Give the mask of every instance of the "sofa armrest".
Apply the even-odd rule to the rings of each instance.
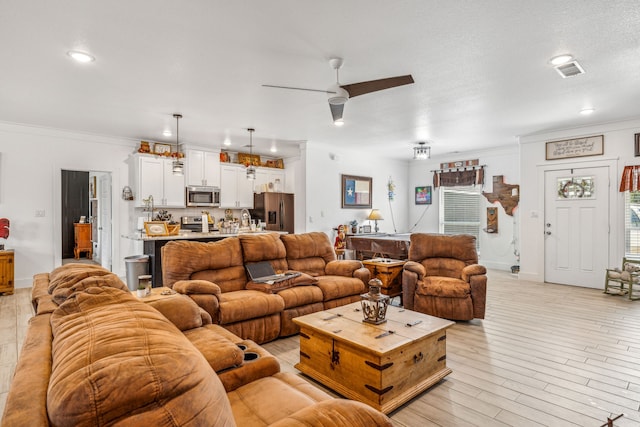
[[[354,272],[359,269],[363,267],[362,262],[357,260],[334,260],[327,263],[325,267],[325,275],[334,275],[348,277],[354,277]]]
[[[50,314],[43,314],[30,318],[29,324],[12,380],[10,388],[6,398],[4,413],[0,423],[4,426],[28,427],[33,426],[48,426],[49,422],[47,414],[47,396],[50,377],[52,369],[52,334],[50,320]]]
[[[306,427],[322,427],[336,425],[340,425],[358,427],[371,427],[375,426],[390,427],[393,425],[388,417],[384,414],[363,403],[355,401],[343,399],[333,399],[322,401],[302,409],[270,425],[272,427],[283,427],[287,426]]]
[[[480,275],[486,275],[486,267],[478,264],[470,264],[472,265],[465,266],[462,270],[461,275],[461,279],[469,283],[471,276]]]
[[[424,266],[421,264],[415,261],[408,261],[403,265],[403,270],[408,271],[414,272],[418,277],[418,279],[422,279],[426,274],[426,270]]]
[[[485,275],[472,275],[470,279],[471,296],[473,303],[474,318],[484,319],[485,315],[486,298],[487,276]]]
[[[219,298],[222,293],[220,288],[217,284],[204,280],[184,280],[174,282],[173,289],[179,293],[187,295],[201,308],[210,316],[212,323],[219,323],[219,305],[220,307]],[[210,323],[206,320],[203,316],[203,322]]]
[[[371,273],[365,266],[354,271],[353,276],[354,277],[360,279],[368,287],[368,283],[371,278]]]
[[[218,297],[222,294],[220,287],[216,284],[212,282],[205,280],[182,280],[174,283],[173,288],[177,292],[188,295],[191,294],[211,294]]]

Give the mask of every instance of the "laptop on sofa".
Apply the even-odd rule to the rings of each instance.
[[[276,274],[271,264],[267,261],[246,264],[245,267],[251,280],[257,283],[276,283],[295,277],[300,276],[301,273],[297,272],[289,272],[280,274]]]

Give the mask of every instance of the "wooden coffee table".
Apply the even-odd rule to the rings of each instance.
[[[357,302],[351,304],[294,318],[293,322],[300,326],[300,362],[294,366],[308,376],[346,397],[363,402],[385,413],[389,413],[442,379],[452,371],[446,365],[446,331],[454,322],[407,310],[400,307],[388,306],[386,323],[374,325],[362,321],[361,303]]]

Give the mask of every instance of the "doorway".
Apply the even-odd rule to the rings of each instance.
[[[544,218],[545,280],[547,282],[596,288],[601,288],[603,273],[609,264],[609,166],[599,166],[545,171],[545,214]]]
[[[61,170],[61,246],[62,263],[77,262],[99,264],[108,269],[112,270],[112,229],[111,172]],[[82,252],[79,259],[74,258],[75,235],[74,224],[81,222],[82,217],[91,230],[90,236],[93,256],[89,256],[90,252]]]

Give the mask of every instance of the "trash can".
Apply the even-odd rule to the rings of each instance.
[[[126,274],[126,280],[129,290],[133,291],[137,290],[138,286],[138,277],[144,275],[149,275],[149,255],[135,255],[131,256],[125,257]]]

